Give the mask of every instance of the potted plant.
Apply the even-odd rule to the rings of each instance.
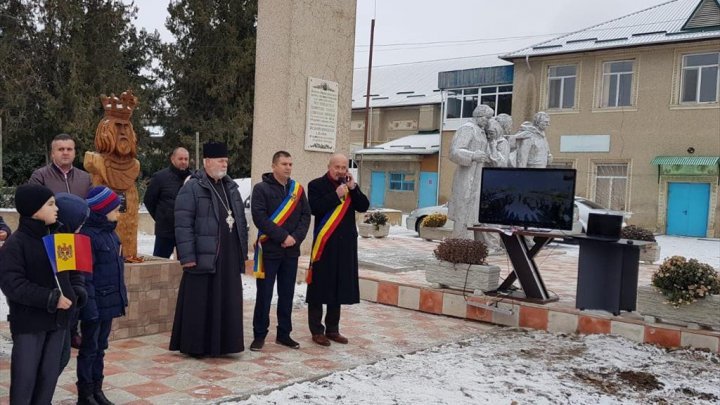
[[[624,239],[628,239],[651,242],[653,242],[640,247],[640,255],[639,262],[654,263],[660,259],[660,248],[655,238],[653,233],[649,230],[639,226],[633,225],[628,225],[622,229],[621,237]]]
[[[682,256],[674,256],[666,259],[652,276],[652,286],[642,286],[638,288],[638,310],[641,314],[658,318],[665,321],[673,321],[685,324],[693,324],[720,328],[720,277],[710,264],[702,263],[694,259],[687,259]]]
[[[358,224],[358,232],[361,237],[371,237],[380,238],[388,236],[390,227],[388,223],[388,216],[382,212],[378,211],[373,211],[365,214],[363,222]]]
[[[419,236],[424,239],[429,241],[433,240],[437,240],[441,241],[447,238],[452,234],[452,230],[443,227],[447,221],[447,215],[440,213],[434,213],[424,217],[419,227]]]
[[[489,251],[483,242],[467,239],[448,238],[442,241],[433,252],[438,261],[436,266],[431,266],[426,269],[426,281],[438,284],[442,287],[475,291],[487,291],[496,289],[499,283],[500,267],[492,265],[487,265],[486,260]]]

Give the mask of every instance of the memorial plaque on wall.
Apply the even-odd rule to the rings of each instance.
[[[305,136],[305,150],[333,153],[335,149],[337,130],[338,88],[338,83],[334,82],[310,77],[308,78],[307,99],[306,125]]]

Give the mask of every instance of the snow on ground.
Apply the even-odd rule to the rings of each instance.
[[[720,402],[720,356],[701,351],[683,350],[669,351],[652,346],[634,343],[624,338],[605,335],[563,335],[509,328],[498,328],[479,337],[383,360],[377,363],[331,374],[319,380],[294,384],[264,395],[254,395],[236,404],[443,404],[553,404],[557,403],[590,404],[658,403],[663,404],[710,404]]]

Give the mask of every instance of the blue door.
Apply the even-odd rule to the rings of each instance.
[[[710,184],[706,183],[688,183],[672,182],[668,184],[667,234],[671,235],[705,237],[707,226],[709,208]]]
[[[420,181],[418,199],[418,208],[433,206],[437,205],[437,182],[438,176],[437,172],[420,172]]]
[[[384,201],[386,184],[385,177],[385,172],[381,171],[372,171],[371,177],[370,192],[370,207],[377,208],[384,207]]]

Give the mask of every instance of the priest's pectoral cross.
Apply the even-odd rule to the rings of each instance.
[[[226,223],[227,223],[230,230],[232,230],[235,221],[232,215],[232,211],[230,210],[228,210],[228,215],[226,218]]]

